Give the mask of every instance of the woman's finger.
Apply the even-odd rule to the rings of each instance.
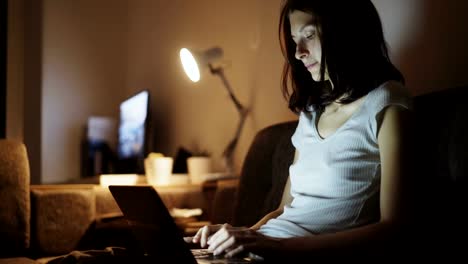
[[[231,237],[230,232],[227,230],[223,228],[222,228],[212,236],[209,240],[209,245],[208,250],[212,252],[216,251],[219,246]]]
[[[192,240],[193,243],[198,243],[200,240],[202,229],[201,227],[193,237]]]
[[[210,235],[210,228],[209,226],[205,226],[199,231],[201,231],[200,242],[201,247],[206,247],[207,245],[208,236]]]
[[[235,236],[231,236],[226,239],[222,241],[218,241],[216,242],[221,242],[214,248],[213,255],[218,255],[224,252],[230,248],[234,247],[236,242],[236,238]]]
[[[193,243],[194,239],[194,237],[183,237],[184,241],[187,243]]]
[[[228,252],[226,253],[225,257],[229,258],[234,257],[234,256],[239,254],[245,251],[245,249],[244,245],[240,245],[236,247],[233,247],[233,249],[229,249],[227,250]]]
[[[216,233],[212,235],[212,236],[207,242],[209,246],[212,242],[214,240],[218,239],[218,236],[224,236],[223,232],[228,232],[228,229],[231,228],[233,228],[228,224],[224,224],[220,225],[217,225],[218,229]]]

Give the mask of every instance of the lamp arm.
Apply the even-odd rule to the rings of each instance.
[[[209,65],[211,73],[216,74],[220,77],[232,100],[239,114],[239,121],[236,132],[234,137],[226,147],[222,154],[224,164],[228,173],[233,174],[234,172],[234,164],[233,155],[236,147],[249,110],[243,106],[234,94],[230,84],[224,74],[223,67],[215,68],[210,64]]]
[[[220,77],[224,85],[224,86],[228,92],[231,99],[235,105],[237,110],[240,112],[246,111],[245,110],[245,108],[240,102],[234,94],[230,84],[225,76],[224,71],[222,67],[214,68],[210,63],[209,65],[211,73],[216,74]]]
[[[233,139],[230,142],[226,147],[222,154],[224,164],[226,168],[227,172],[233,174],[234,172],[234,162],[233,158],[235,149],[237,145],[243,127],[247,116],[248,112],[247,110],[244,110],[240,112],[239,111],[240,117],[236,132]]]

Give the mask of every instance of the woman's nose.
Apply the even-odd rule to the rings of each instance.
[[[295,55],[296,59],[300,60],[304,58],[309,55],[309,51],[308,50],[302,42],[302,41],[298,43],[296,47],[296,51]]]

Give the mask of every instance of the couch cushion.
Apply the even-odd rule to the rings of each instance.
[[[418,167],[418,172],[425,172],[426,180],[430,180],[437,185],[438,188],[445,187],[449,188],[450,192],[460,190],[458,188],[466,185],[468,177],[468,120],[466,116],[468,115],[468,108],[466,102],[466,98],[468,95],[468,87],[459,87],[421,95],[414,98],[415,107],[416,135],[415,141],[417,157],[415,157]]]
[[[254,224],[268,213],[278,208],[280,203],[284,187],[289,174],[289,167],[293,161],[294,155],[294,148],[291,142],[291,137],[297,126],[297,121],[291,121],[277,124],[267,127],[258,132],[251,145],[243,164],[237,197],[238,197],[234,212],[233,224],[237,226],[250,226]]]
[[[80,241],[85,234],[91,228],[95,218],[96,205],[94,191],[93,187],[81,186],[58,186],[54,187],[42,186],[31,186],[32,220],[32,241],[34,248],[38,252],[32,252],[39,255],[54,255],[65,254],[75,249],[80,245]]]
[[[0,257],[0,264],[38,264],[38,262],[34,260],[28,258],[22,257],[19,257],[15,258],[9,258],[1,259]]]
[[[95,185],[97,186],[94,186],[94,190],[96,198],[96,217],[99,218],[108,216],[113,215],[120,215],[122,214],[120,209],[109,190],[108,187],[104,187],[99,185]]]
[[[458,87],[425,94],[415,97],[414,103],[415,117],[415,158],[414,162],[416,171],[415,175],[419,186],[414,190],[417,195],[421,232],[425,238],[426,242],[439,250],[443,247],[449,248],[450,254],[457,252],[456,248],[465,244],[456,242],[464,238],[463,232],[467,232],[466,223],[468,219],[466,212],[468,197],[468,108],[466,101],[468,96],[468,87]],[[433,243],[433,241],[445,241],[442,243]],[[431,229],[435,232],[425,232]]]
[[[29,247],[30,235],[30,207],[29,184],[30,183],[29,166],[26,149],[21,142],[13,140],[0,140],[0,227],[0,245],[2,245],[0,252],[0,256],[14,255],[23,253]]]
[[[422,205],[427,205],[426,209],[432,217],[434,210],[445,210],[435,215],[444,218],[449,213],[465,215],[461,210],[466,207],[468,170],[468,108],[466,102],[468,94],[468,87],[459,87],[421,95],[415,98],[416,132],[415,144],[416,148],[415,164],[420,181],[421,194],[427,198]],[[462,220],[457,218],[448,221],[457,221]]]

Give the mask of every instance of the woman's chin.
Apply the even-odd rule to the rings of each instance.
[[[315,74],[311,73],[311,75],[312,79],[316,82],[320,82],[321,80],[320,75],[319,74]]]
[[[325,80],[322,80],[320,74],[318,73],[311,73],[311,75],[312,79],[316,82],[329,81],[330,79],[327,74],[324,79]]]

